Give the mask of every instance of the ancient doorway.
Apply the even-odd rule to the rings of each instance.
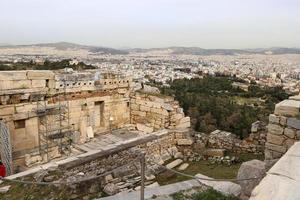
[[[104,127],[104,101],[98,101],[96,102],[95,103],[95,127]]]

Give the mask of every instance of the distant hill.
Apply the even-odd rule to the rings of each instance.
[[[91,46],[65,42],[60,42],[56,43],[43,43],[39,44],[21,45],[6,45],[0,46],[0,48],[17,48],[36,47],[51,47],[59,50],[78,49],[76,50],[84,49],[89,51],[93,53],[113,54],[129,54],[127,53],[129,52],[116,49],[104,47]]]
[[[197,47],[170,47],[166,48],[158,48],[144,49],[138,48],[126,50],[128,51],[138,53],[142,53],[154,51],[170,51],[171,49],[171,54],[177,54],[198,55],[225,55],[246,54],[276,54],[274,55],[281,54],[300,54],[300,48],[269,48],[249,49],[205,49]]]
[[[177,47],[155,48],[144,49],[142,48],[127,48],[117,49],[105,47],[99,47],[95,46],[83,45],[73,43],[63,42],[56,43],[48,43],[25,45],[16,45],[0,44],[0,48],[9,48],[44,47],[51,47],[59,50],[78,49],[76,50],[84,49],[89,51],[92,53],[113,54],[113,55],[133,53],[144,53],[156,51],[164,51],[170,54],[181,55],[179,54],[194,55],[225,55],[248,54],[276,54],[274,55],[283,54],[300,54],[300,48],[284,48],[280,47],[272,48],[243,49],[207,49],[196,47]]]

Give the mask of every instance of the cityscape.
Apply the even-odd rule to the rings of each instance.
[[[188,1],[173,0],[154,1],[120,0],[104,1],[88,0],[60,1],[13,0],[0,2],[4,4],[0,11],[0,22],[3,29],[0,33],[0,199],[15,200],[218,200],[300,200],[299,160],[300,152],[300,44],[299,14],[300,4],[295,0],[240,1],[236,0]]]

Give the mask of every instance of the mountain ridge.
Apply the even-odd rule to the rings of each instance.
[[[51,47],[59,50],[76,49],[85,49],[93,53],[116,54],[141,53],[145,53],[153,51],[170,51],[170,54],[181,55],[181,54],[192,55],[226,55],[247,54],[276,54],[274,55],[283,54],[300,54],[300,48],[277,47],[265,48],[257,48],[235,49],[224,49],[220,48],[212,49],[208,49],[197,47],[172,46],[168,47],[154,48],[125,48],[119,49],[115,48],[86,45],[79,44],[67,42],[57,42],[55,43],[43,43],[20,45],[6,45],[0,46],[0,48],[4,48],[37,47],[35,46],[42,47]]]

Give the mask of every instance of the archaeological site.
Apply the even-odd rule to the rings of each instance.
[[[259,121],[252,124],[251,134],[243,140],[228,131],[216,130],[209,134],[194,132],[190,120],[174,97],[160,94],[156,89],[149,86],[138,87],[130,76],[111,72],[101,73],[96,70],[76,71],[65,69],[56,71],[43,70],[5,71],[0,71],[0,151],[1,159],[6,168],[7,175],[0,186],[0,192],[4,194],[3,198],[8,198],[9,192],[17,190],[14,184],[33,183],[48,185],[59,191],[54,199],[92,199],[115,200],[120,199],[129,200],[140,199],[141,192],[146,196],[142,198],[149,199],[199,187],[205,188],[210,187],[224,194],[235,196],[241,199],[288,199],[300,195],[299,187],[299,170],[300,126],[300,96],[294,96],[277,104],[273,114],[269,115],[269,124],[264,124]],[[242,163],[234,180],[215,180],[198,172],[191,177],[160,186],[158,180],[186,170],[192,164],[203,160],[232,167],[233,163],[241,162],[236,158],[243,154],[263,156],[263,160],[253,160]],[[293,193],[286,193],[275,190],[280,187],[284,188],[292,187]]]

